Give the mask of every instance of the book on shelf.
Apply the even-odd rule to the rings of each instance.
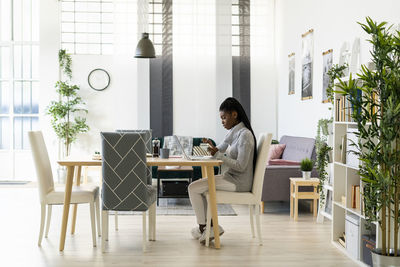
[[[351,198],[351,208],[355,209],[360,210],[360,186],[358,185],[352,185]]]
[[[350,100],[353,96],[340,96],[335,99],[335,117],[337,122],[354,122],[352,115],[355,112]],[[357,99],[362,97],[361,96],[361,90],[357,90]],[[360,112],[360,111],[361,110],[357,111]]]

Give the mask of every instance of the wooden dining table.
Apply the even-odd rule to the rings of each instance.
[[[147,157],[147,166],[200,166],[201,168],[203,178],[208,178],[209,198],[213,223],[214,225],[218,225],[218,218],[216,198],[216,193],[214,171],[214,166],[220,166],[223,161],[214,159],[196,160],[187,160],[183,158],[172,158],[164,159],[156,157]],[[67,176],[65,186],[65,194],[62,219],[61,235],[60,237],[59,250],[62,251],[64,250],[68,219],[71,200],[71,195],[74,175],[75,169],[77,176],[76,185],[80,186],[80,175],[82,166],[102,166],[102,160],[68,159],[57,161],[59,165],[67,167]],[[220,248],[219,227],[213,227],[215,237],[214,242],[215,248]],[[72,223],[72,229],[71,233],[74,233],[77,207],[74,203],[74,207]]]

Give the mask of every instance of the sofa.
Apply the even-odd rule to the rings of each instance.
[[[265,172],[262,194],[262,202],[269,201],[290,201],[290,182],[289,178],[294,177],[303,177],[299,165],[294,166],[282,165],[267,165]],[[309,158],[315,161],[316,160],[315,139],[302,137],[290,136],[282,136],[279,142],[281,144],[285,144],[286,146],[281,157],[282,160],[299,162],[305,158]],[[304,192],[312,191],[313,187],[304,187],[298,190]],[[319,177],[315,167],[312,172],[311,177]]]

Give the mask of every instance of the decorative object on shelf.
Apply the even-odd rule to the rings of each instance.
[[[143,34],[142,32],[142,37],[140,41],[138,43],[136,49],[135,58],[155,58],[155,50],[153,44],[149,38],[149,34],[144,32]]]
[[[351,55],[350,48],[349,49],[350,46],[348,42],[347,41],[342,44],[340,51],[339,63],[337,64],[340,66],[346,66],[346,67],[343,71],[344,76],[348,76],[349,74],[349,67],[348,69],[349,64],[349,60]]]
[[[88,76],[88,83],[90,87],[94,90],[99,91],[105,90],[110,84],[110,76],[107,71],[103,69],[98,68],[91,71]]]
[[[372,251],[374,266],[380,265],[386,256],[397,263],[389,266],[400,266],[400,261],[398,243],[400,220],[399,211],[400,205],[400,90],[398,90],[400,82],[400,52],[398,48],[400,44],[400,32],[392,33],[386,22],[378,23],[367,17],[365,24],[360,24],[363,29],[370,37],[372,60],[377,69],[371,70],[364,65],[361,66],[361,71],[358,75],[358,82],[350,76],[348,82],[340,81],[338,93],[348,96],[353,108],[360,112],[353,112],[352,116],[357,125],[357,134],[358,141],[355,145],[360,162],[358,173],[362,177],[363,185],[363,206],[365,217],[370,228],[374,222],[379,223],[377,245],[381,250]],[[360,88],[362,92],[362,97],[358,97]]]
[[[307,180],[310,179],[311,175],[311,172],[313,168],[313,164],[314,164],[312,160],[308,158],[304,158],[301,162],[300,164],[300,168],[302,172],[303,178]]]
[[[358,70],[360,62],[360,38],[358,37],[356,37],[353,42],[350,60],[349,67],[349,73],[354,73],[358,72]]]
[[[80,96],[78,96],[78,92],[80,89],[77,85],[73,85],[65,81],[59,80],[56,84],[57,92],[59,95],[59,101],[51,101],[45,112],[52,117],[51,122],[53,128],[57,136],[63,142],[63,152],[61,157],[66,157],[70,155],[71,144],[77,139],[77,135],[88,131],[89,127],[86,122],[86,118],[82,116],[88,112],[84,107],[85,104]],[[59,60],[60,68],[69,79],[72,79],[71,63],[72,61],[70,55],[65,52],[62,48],[59,52]]]
[[[346,164],[347,145],[347,136],[346,134],[341,137],[340,154],[340,162],[344,164]]]
[[[166,148],[161,148],[160,151],[160,158],[168,159],[169,157],[169,155],[170,149]]]
[[[313,93],[312,94],[313,88],[313,29],[311,29],[302,35],[302,86],[301,99],[304,100],[312,99]]]
[[[331,49],[328,50],[322,53],[323,59],[323,77],[322,96],[322,103],[328,103],[330,102],[328,98],[327,89],[329,87],[330,81],[330,77],[328,74],[329,70],[332,68],[333,58],[333,50]]]
[[[288,55],[289,61],[289,78],[288,95],[296,94],[295,93],[295,53],[292,53]]]

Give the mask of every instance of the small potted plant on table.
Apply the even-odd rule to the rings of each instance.
[[[300,168],[301,169],[303,178],[307,180],[310,179],[311,175],[311,172],[313,168],[313,161],[308,158],[306,158],[301,161]]]

